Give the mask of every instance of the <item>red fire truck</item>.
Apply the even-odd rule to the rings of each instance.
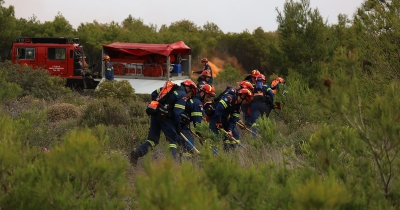
[[[24,37],[16,39],[12,46],[10,58],[11,58],[12,63],[17,63],[23,65],[28,65],[34,68],[40,68],[48,70],[51,75],[55,75],[66,79],[69,86],[76,86],[86,88],[95,88],[101,79],[101,74],[94,71],[96,65],[88,66],[85,60],[85,55],[82,47],[79,43],[79,38],[42,38]]]

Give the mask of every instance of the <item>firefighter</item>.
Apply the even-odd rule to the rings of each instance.
[[[256,85],[254,89],[253,98],[250,107],[250,114],[251,112],[250,118],[252,126],[254,127],[256,121],[260,116],[264,115],[268,117],[273,107],[274,94],[273,94],[272,90],[268,84],[266,84],[266,80],[264,75],[260,73],[257,77],[256,81]]]
[[[204,85],[200,88],[199,92],[201,99],[201,100],[203,104],[209,102],[211,102],[213,97],[215,97],[216,93],[215,92],[215,88],[212,86],[208,84],[205,85]]]
[[[250,74],[243,79],[246,80],[250,82],[254,85],[256,84],[256,77],[260,74],[262,74],[258,71],[260,70],[255,69],[253,70],[252,70],[251,74]]]
[[[278,77],[276,79],[271,82],[271,89],[272,89],[274,94],[278,93],[277,92],[277,89],[279,89],[279,84],[284,84],[285,82],[285,80],[283,78],[279,77]],[[285,90],[284,92],[283,90],[283,96],[284,94]]]
[[[222,96],[220,101],[216,105],[214,113],[209,122],[209,127],[214,133],[218,135],[218,129],[222,129],[226,131],[229,136],[225,136],[224,143],[224,150],[228,152],[230,150],[236,148],[236,144],[240,142],[240,138],[236,128],[236,123],[238,122],[242,104],[247,104],[251,102],[252,94],[249,89],[244,88],[235,93],[227,93]],[[234,137],[237,141],[234,140],[230,137]]]
[[[180,126],[178,132],[182,132],[185,137],[190,141],[193,146],[194,144],[194,139],[190,132],[190,122],[192,122],[193,126],[196,127],[196,124],[201,123],[203,114],[203,103],[211,100],[211,98],[215,96],[215,90],[211,85],[207,84],[198,89],[195,84],[187,80],[182,84],[188,91],[188,97],[190,98],[187,102],[185,107],[185,111],[181,114],[180,119]],[[192,146],[187,144],[183,138],[181,143],[183,146],[184,154],[191,155],[189,154],[194,152],[191,147]]]
[[[244,81],[238,82],[239,89],[238,90],[245,88],[249,89],[252,93],[254,89],[254,88],[253,84],[250,82],[246,80],[242,80]]]
[[[205,70],[209,70],[210,72],[211,77],[209,81],[208,80],[208,84],[212,85],[213,81],[213,74],[212,69],[208,63],[208,59],[207,58],[203,58],[201,61],[201,62],[204,66],[203,70],[196,71],[192,71],[192,73],[199,74],[203,74],[201,73]]]
[[[177,150],[177,144],[179,140],[180,142],[180,137],[176,130],[176,125],[180,124],[180,115],[184,112],[187,99],[187,89],[183,86],[179,86],[177,89],[173,90],[172,94],[170,94],[165,104],[160,104],[157,113],[150,115],[150,126],[148,134],[147,141],[146,141],[136,148],[130,153],[130,162],[134,167],[137,163],[137,160],[147,154],[149,150],[155,147],[159,142],[160,134],[162,130],[166,137],[169,142],[169,148],[175,160],[176,156]],[[161,89],[157,89],[151,94],[153,99],[156,98]]]
[[[250,103],[242,105],[243,114],[244,122],[246,126],[251,126],[250,111]],[[252,70],[251,74],[246,77],[245,80],[249,81],[253,86],[253,88],[256,84],[256,79],[259,74],[260,76],[260,72],[256,69],[254,70]]]
[[[200,77],[199,77],[197,81],[198,81],[197,87],[200,89],[203,85],[208,84],[212,77],[211,78],[211,74],[210,70],[203,70]]]
[[[105,66],[105,76],[107,80],[112,81],[114,80],[114,69],[111,63],[110,62],[110,57],[107,55],[106,54],[103,58],[103,59]]]

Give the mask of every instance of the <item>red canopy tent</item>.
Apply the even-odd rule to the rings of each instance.
[[[103,49],[107,51],[112,50],[110,51],[115,51],[122,52],[140,57],[145,56],[151,54],[158,54],[166,56],[168,56],[173,53],[173,54],[190,55],[191,51],[191,49],[182,41],[180,41],[175,43],[169,44],[161,44],[139,43],[133,43],[115,42],[111,44],[105,45],[103,45]]]

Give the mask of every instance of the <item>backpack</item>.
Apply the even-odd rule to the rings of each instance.
[[[234,87],[227,86],[225,90],[216,97],[214,99],[212,102],[204,103],[203,107],[207,116],[212,116],[214,114],[216,106],[221,99],[223,95],[228,94],[232,94],[233,96],[236,92],[236,89],[232,88]]]
[[[146,113],[149,115],[155,114],[158,112],[160,105],[165,104],[169,98],[172,93],[177,89],[178,85],[168,80],[161,89],[156,99],[150,102],[146,109]]]
[[[213,101],[215,102],[213,103],[218,103],[222,97],[224,95],[229,93],[230,94],[234,94],[236,93],[236,89],[232,88],[234,87],[227,86],[225,90],[216,97],[215,97]]]

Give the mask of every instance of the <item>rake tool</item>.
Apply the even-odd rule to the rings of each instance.
[[[181,137],[196,151],[194,152],[200,153],[200,152],[187,138],[183,133],[180,133]]]
[[[238,126],[239,124],[240,128],[245,129],[245,130],[250,132],[254,135],[258,137],[262,137],[260,135],[248,128],[246,126],[242,121],[238,121],[237,124]]]
[[[243,147],[243,144],[242,144],[236,139],[232,136],[230,136],[228,132],[222,128],[218,127],[219,130],[225,133],[225,135],[231,139],[232,140],[236,142],[239,146]]]
[[[201,137],[196,133],[194,132],[190,129],[189,130],[192,134],[193,135],[198,138],[201,145],[203,145],[203,141],[205,141],[205,139]],[[216,151],[211,145],[210,148],[214,154],[218,155],[217,149]]]

